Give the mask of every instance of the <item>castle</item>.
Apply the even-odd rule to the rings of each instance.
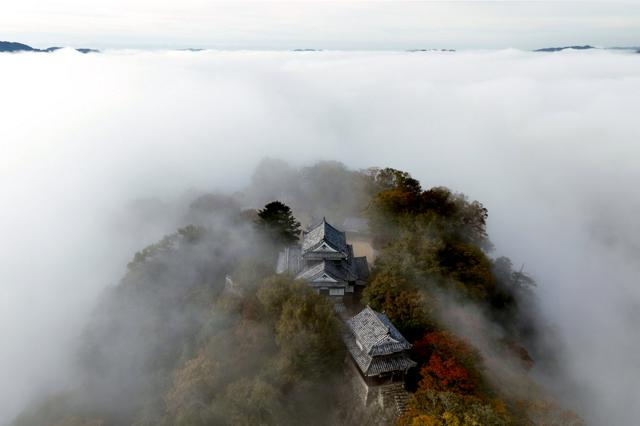
[[[366,404],[377,398],[379,405],[394,405],[398,413],[402,411],[407,394],[404,388],[404,379],[409,369],[415,367],[416,363],[409,358],[408,351],[412,346],[401,334],[384,313],[377,312],[367,305],[362,311],[350,318],[343,311],[339,310],[346,326],[343,339],[349,353],[349,364],[355,371],[353,377],[357,390]],[[297,279],[306,281],[320,294],[324,294],[336,301],[336,307],[343,306],[343,302],[357,306],[362,292],[369,276],[369,268],[366,256],[354,257],[353,245],[347,243],[346,234],[330,224],[324,219],[302,234],[301,243],[289,246],[279,253],[276,269],[277,273],[289,273]],[[363,225],[357,222],[359,235]]]
[[[366,306],[361,312],[346,321],[347,329],[343,337],[346,346],[349,352],[351,361],[357,372],[356,377],[356,387],[367,405],[373,398],[378,398],[378,402],[383,406],[390,404],[384,400],[391,396],[396,404],[403,404],[407,396],[404,386],[405,377],[409,369],[414,367],[418,364],[409,358],[408,351],[412,346],[402,335],[391,322],[386,315]],[[400,412],[403,408],[396,405],[396,409]]]
[[[346,295],[348,299],[353,300],[353,294],[358,295],[366,284],[369,274],[369,269],[366,256],[354,257],[353,245],[347,244],[345,233],[332,226],[323,218],[320,222],[302,234],[302,242],[285,248],[279,255],[276,269],[277,273],[289,273],[300,279],[308,282],[321,294],[333,297],[340,301],[344,300]]]

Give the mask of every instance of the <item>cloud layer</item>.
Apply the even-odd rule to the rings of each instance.
[[[167,203],[189,196],[190,191],[217,189],[236,191],[248,183],[253,167],[265,156],[278,157],[299,165],[326,158],[340,160],[351,167],[390,166],[409,171],[426,186],[444,185],[482,201],[490,211],[489,230],[498,254],[507,254],[537,279],[543,308],[565,342],[565,378],[548,381],[593,424],[632,424],[640,412],[633,399],[640,391],[640,339],[635,328],[640,318],[640,261],[640,196],[636,186],[640,179],[640,125],[636,116],[640,93],[640,55],[600,51],[535,54],[512,50],[458,53],[141,52],[114,51],[88,56],[64,49],[54,54],[1,55],[0,140],[0,232],[5,243],[0,250],[0,377],[6,378],[0,384],[0,422],[10,419],[33,392],[65,382],[74,342],[96,297],[105,286],[117,282],[131,253],[173,229],[171,214],[145,216],[132,209],[131,200],[154,197]]]

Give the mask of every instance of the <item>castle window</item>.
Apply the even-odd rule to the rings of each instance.
[[[329,295],[332,296],[343,296],[344,294],[344,289],[342,288],[331,288],[333,289],[329,289]]]

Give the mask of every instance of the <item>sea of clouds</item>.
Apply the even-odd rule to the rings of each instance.
[[[73,352],[83,324],[101,290],[118,282],[132,253],[173,230],[172,214],[140,215],[133,200],[154,199],[162,207],[202,190],[239,190],[249,182],[252,170],[263,157],[279,157],[299,166],[323,159],[339,160],[353,168],[388,166],[409,171],[426,186],[444,185],[482,201],[489,210],[489,231],[498,255],[508,255],[536,279],[543,310],[563,341],[563,377],[539,377],[592,424],[633,424],[640,415],[640,332],[640,223],[640,119],[640,54],[611,51],[592,51],[543,54],[513,50],[454,52],[363,52],[113,51],[84,55],[66,49],[50,54],[0,54],[0,285],[0,424],[10,420],[34,394],[65,385],[73,364]]]

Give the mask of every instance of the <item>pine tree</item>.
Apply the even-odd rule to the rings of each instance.
[[[267,204],[263,209],[258,212],[258,218],[257,222],[258,228],[277,244],[286,245],[296,242],[299,238],[300,228],[300,224],[294,217],[290,208],[285,204],[279,201],[274,201]]]

